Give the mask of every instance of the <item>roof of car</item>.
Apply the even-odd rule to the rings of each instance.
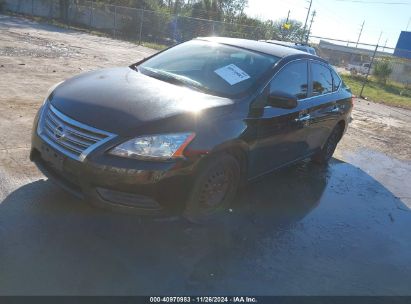
[[[314,55],[316,55],[316,53],[315,49],[311,46],[307,44],[301,43],[297,43],[284,41],[274,40],[260,40],[267,43],[281,45],[297,49],[307,52]]]
[[[265,41],[259,41],[243,39],[236,38],[216,37],[200,37],[196,39],[203,40],[224,44],[243,48],[279,57],[286,57],[292,55],[306,55],[307,57],[310,55],[305,52],[292,48],[276,44],[264,42]]]

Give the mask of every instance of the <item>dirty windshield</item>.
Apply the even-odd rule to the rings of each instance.
[[[257,83],[267,76],[267,73],[280,58],[269,55],[254,52],[235,47],[220,44],[197,40],[184,43],[166,51],[144,62],[138,67],[141,72],[149,76],[157,78],[171,83],[185,85],[222,96],[236,96],[245,93]]]

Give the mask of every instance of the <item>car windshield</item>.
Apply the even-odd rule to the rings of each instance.
[[[179,85],[185,86],[211,94],[228,97],[233,97],[242,95],[246,93],[254,87],[259,85],[263,79],[269,76],[272,67],[280,58],[266,54],[251,51],[244,49],[206,41],[196,40],[180,44],[149,59],[138,66],[138,70],[144,74],[164,81]]]

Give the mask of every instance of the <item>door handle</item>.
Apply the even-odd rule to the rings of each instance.
[[[327,112],[334,113],[340,113],[340,108],[341,107],[335,106],[329,111]]]
[[[302,122],[309,121],[311,119],[311,115],[309,114],[305,114],[295,119],[296,122]]]

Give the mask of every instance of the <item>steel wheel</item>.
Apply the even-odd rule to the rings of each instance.
[[[312,157],[312,160],[317,163],[322,164],[326,164],[331,158],[336,148],[342,133],[342,127],[338,124],[331,133],[329,137],[321,150]]]
[[[207,162],[197,179],[184,212],[185,217],[194,222],[204,222],[224,212],[228,207],[235,195],[239,184],[240,176],[240,171],[238,163],[234,157],[226,154],[222,154],[214,157]]]

